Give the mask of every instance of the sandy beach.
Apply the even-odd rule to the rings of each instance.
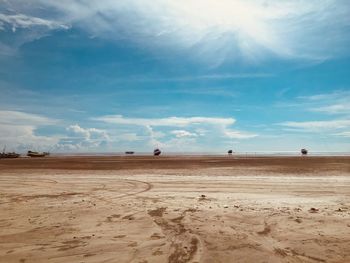
[[[350,262],[350,157],[246,157],[210,156],[184,157],[122,156],[61,157],[0,159],[0,262],[78,262],[107,262],[168,263],[270,262]]]

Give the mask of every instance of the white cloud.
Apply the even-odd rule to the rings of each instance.
[[[273,74],[265,73],[238,73],[236,74],[218,74],[196,75],[186,76],[164,77],[143,77],[145,76],[140,77],[136,76],[132,78],[132,81],[140,81],[144,82],[148,81],[152,82],[163,81],[168,81],[166,82],[173,81],[177,82],[181,81],[185,82],[187,81],[202,80],[215,80],[236,79],[257,78],[266,78],[273,77]],[[125,78],[127,79],[123,79],[123,81],[126,81],[130,78]]]
[[[302,96],[298,97],[292,102],[280,102],[276,104],[277,107],[292,108],[297,108],[302,109],[309,112],[319,113],[323,113],[329,115],[345,115],[350,116],[350,92],[345,90],[338,90],[328,93],[324,93],[307,96]]]
[[[350,96],[350,92],[349,91],[341,90],[337,90],[330,93],[325,93],[317,94],[309,96],[302,96],[298,98],[306,100],[311,101],[325,101],[341,99],[341,98]]]
[[[303,99],[309,102],[314,103],[310,107],[310,111],[326,113],[327,114],[349,114],[350,116],[350,92],[348,91],[335,91],[335,92],[323,94],[319,94],[308,97],[303,97]]]
[[[338,120],[316,121],[309,121],[299,122],[291,121],[280,123],[281,126],[287,127],[286,131],[295,132],[303,132],[312,133],[318,136],[326,136],[331,137],[329,136],[335,137],[350,138],[350,119],[341,119],[343,120]],[[341,146],[337,148],[342,148]],[[345,143],[344,146],[345,148]]]
[[[176,135],[175,136],[178,138],[187,137],[197,137],[198,135],[199,134],[189,132],[185,130],[174,130],[169,133]]]
[[[47,35],[54,30],[65,30],[70,28],[70,26],[55,20],[41,18],[21,13],[14,13],[8,14],[0,13],[0,31],[11,31],[11,34],[8,34],[6,38],[0,42],[0,55],[4,55],[9,56],[17,55],[18,48],[24,44],[41,38]],[[0,11],[1,7],[2,3],[0,3]]]
[[[246,139],[253,138],[258,136],[257,134],[245,132],[232,130],[226,129],[225,129],[224,133],[228,138],[235,139]]]
[[[58,151],[65,150],[86,150],[92,148],[105,147],[111,140],[109,134],[104,130],[93,128],[82,128],[77,124],[68,126],[66,129],[66,133],[56,134],[38,134],[38,129],[49,126],[56,128],[62,128],[63,122],[40,115],[16,111],[0,111],[0,146],[7,146],[8,150],[26,151],[31,150]]]
[[[114,138],[117,141],[126,141],[131,142],[138,141],[142,139],[142,137],[137,135],[136,133],[122,133],[124,134],[119,134],[118,136]]]
[[[350,128],[350,120],[329,120],[327,121],[313,121],[297,122],[291,121],[280,123],[280,125],[292,128],[295,128],[307,131],[317,132],[332,131],[340,129],[349,128]]]
[[[179,117],[157,118],[127,118],[120,115],[106,115],[108,116],[98,117],[93,119],[109,123],[119,124],[126,125],[149,126],[162,126],[179,127],[183,127],[189,125],[203,124],[222,125],[231,125],[235,123],[235,119],[231,118],[224,118],[202,117]]]
[[[5,25],[8,24],[11,28],[14,33],[18,28],[28,28],[37,26],[44,27],[45,27],[50,30],[57,29],[67,29],[70,27],[64,24],[54,21],[40,18],[26,15],[24,14],[15,14],[11,15],[1,14],[0,12],[0,30],[5,30]]]
[[[41,115],[16,111],[0,111],[0,145],[7,146],[7,150],[15,150],[23,152],[29,150],[54,151],[105,151],[109,149],[134,148],[147,150],[154,147],[159,147],[168,151],[190,151],[202,149],[214,144],[226,143],[226,139],[249,139],[257,135],[243,131],[233,130],[229,127],[236,123],[234,118],[194,117],[147,118],[127,118],[120,115],[105,116],[95,119],[106,123],[106,129],[102,129],[90,127],[84,127],[79,124],[68,125],[63,121],[50,118]],[[117,125],[114,128],[112,124]],[[98,127],[101,127],[100,122]]]
[[[44,136],[36,135],[35,131],[38,127],[27,125],[18,125],[0,124],[0,146],[4,147],[6,146],[8,151],[17,150],[21,151],[32,150],[50,150],[60,139],[56,136]]]
[[[253,133],[235,130],[228,128],[236,122],[234,118],[225,118],[203,117],[180,117],[158,118],[128,118],[121,115],[109,115],[95,118],[93,119],[108,123],[120,125],[142,126],[146,128],[150,137],[150,144],[155,145],[162,145],[160,138],[165,137],[165,131],[154,131],[155,127],[159,128],[176,127],[186,127],[194,131],[182,130],[173,130],[169,133],[176,136],[177,139],[189,137],[195,138],[202,135],[211,136],[216,135],[214,136],[224,137],[232,139],[246,139],[255,137],[259,135]],[[194,132],[199,131],[198,133]]]
[[[200,143],[198,143],[197,139],[193,137],[174,137],[159,145],[156,146],[159,147],[163,150],[167,152],[177,152],[196,151],[203,151],[203,150]]]
[[[83,128],[81,127],[77,124],[73,125],[69,125],[71,126],[67,127],[67,131],[71,132],[78,137],[84,138],[84,139],[88,140],[92,140],[96,138],[102,138],[108,140],[109,140],[109,137],[106,131],[100,129],[92,128]]]
[[[330,93],[316,94],[315,95],[298,97],[297,102],[284,105],[284,106],[303,109],[305,112],[322,113],[324,119],[325,115],[337,115],[338,117],[333,119],[323,120],[299,121],[287,121],[278,124],[285,127],[285,130],[293,132],[308,132],[315,133],[319,135],[333,136],[344,137],[348,137],[348,132],[350,129],[350,91],[338,90]]]
[[[59,121],[47,117],[35,114],[32,114],[19,111],[8,111],[0,110],[0,124],[22,125],[30,125],[34,126],[41,125],[52,125],[57,123]]]
[[[165,136],[166,135],[162,132],[158,131],[154,131],[154,130],[150,125],[146,125],[145,127],[147,132],[149,136],[148,145],[151,147],[155,147],[159,148],[160,147],[164,147],[165,145],[160,140],[161,138]]]
[[[71,125],[66,128],[69,136],[61,138],[59,142],[57,143],[56,148],[60,149],[77,150],[84,150],[106,146],[111,140],[109,134],[104,130],[93,128],[83,128],[77,124]]]
[[[346,132],[342,132],[334,134],[335,135],[343,137],[350,138],[350,131],[344,131]]]
[[[350,101],[345,101],[347,102],[341,103],[325,106],[317,107],[310,109],[313,111],[317,112],[321,112],[329,114],[340,114],[344,113],[346,114],[350,114]]]
[[[51,147],[60,139],[56,136],[48,136],[38,135],[35,133],[38,128],[43,126],[54,125],[58,123],[58,120],[51,119],[44,116],[22,112],[16,111],[0,111],[0,145],[7,146],[7,149],[17,150],[38,149],[44,149],[46,150]]]

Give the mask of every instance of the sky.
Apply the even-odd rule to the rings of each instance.
[[[302,147],[312,152],[350,152],[350,4],[348,0],[300,0],[296,1],[258,0],[79,0],[0,0],[0,146],[10,151],[24,152],[28,150],[59,152],[123,152],[128,150],[148,152],[159,146],[164,152],[226,152],[229,148],[237,152],[284,151],[299,152]]]

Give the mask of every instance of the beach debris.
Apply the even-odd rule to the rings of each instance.
[[[301,150],[301,154],[303,155],[307,155],[308,154],[308,150],[304,148],[302,149]]]
[[[155,148],[153,152],[154,156],[159,156],[161,153],[160,149],[156,148],[156,150]]]
[[[122,219],[133,220],[136,218],[132,215],[127,215],[123,217],[122,218]]]
[[[312,213],[316,213],[320,210],[318,209],[313,207],[309,209],[309,212]]]
[[[136,152],[132,151],[125,151],[125,154],[130,155],[134,154]]]
[[[298,218],[294,220],[298,223],[301,223],[303,221],[299,218]]]
[[[199,201],[203,201],[206,200],[206,195],[202,194],[199,198]]]
[[[266,235],[270,233],[271,232],[271,228],[265,221],[264,229],[262,231],[256,232],[260,235]]]
[[[150,216],[155,217],[162,217],[165,212],[167,208],[165,207],[161,207],[153,210],[149,210],[148,213]]]
[[[283,257],[289,256],[288,255],[287,250],[279,248],[274,248],[275,253]]]
[[[228,208],[229,206],[228,205],[224,205],[223,208]]]

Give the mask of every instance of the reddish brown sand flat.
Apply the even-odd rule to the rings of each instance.
[[[83,157],[79,156],[65,157],[24,158],[14,159],[0,159],[0,170],[9,169],[46,169],[85,170],[107,170],[130,169],[166,169],[193,168],[234,167],[241,166],[250,168],[253,167],[260,167],[269,170],[276,170],[279,172],[297,172],[302,171],[304,172],[316,170],[332,170],[350,172],[350,156],[338,157],[317,156],[303,157],[243,157],[221,156],[160,156],[156,157],[150,156],[87,156]]]
[[[85,157],[0,160],[0,262],[202,262],[206,263],[225,262],[350,262],[350,157],[305,157],[250,158],[208,157],[133,157]]]

